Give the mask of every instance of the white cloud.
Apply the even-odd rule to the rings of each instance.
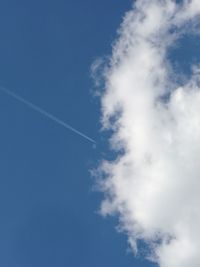
[[[137,240],[144,240],[151,249],[151,255],[147,255],[162,267],[200,267],[200,261],[200,166],[200,72],[198,66],[193,67],[193,74],[185,84],[181,85],[175,82],[173,71],[167,58],[168,49],[172,46],[181,35],[197,31],[197,25],[200,13],[200,0],[186,0],[179,4],[171,0],[138,0],[132,10],[126,14],[123,22],[119,30],[119,37],[113,48],[113,53],[105,73],[105,90],[101,96],[102,110],[102,124],[105,129],[112,129],[111,146],[119,152],[117,159],[111,162],[104,160],[99,171],[107,177],[101,180],[101,186],[106,196],[100,208],[103,215],[118,213],[120,220],[120,227],[127,233],[129,242],[133,249],[137,252]]]

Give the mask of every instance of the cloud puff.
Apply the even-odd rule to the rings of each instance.
[[[118,157],[114,161],[103,160],[99,170],[103,177],[98,179],[105,196],[101,209],[102,214],[107,215],[118,214],[120,222],[120,228],[127,234],[130,246],[137,253],[137,243],[140,239],[148,245],[150,252],[147,256],[162,267],[200,267],[200,259],[200,152],[200,70],[198,66],[193,66],[192,76],[185,82],[179,83],[168,58],[168,51],[183,34],[195,34],[198,29],[200,10],[200,0],[175,1],[169,0],[138,0],[133,7],[125,16],[119,31],[119,36],[114,45],[112,56],[104,74],[105,80],[105,91],[101,94],[102,122],[104,129],[111,130],[112,134],[110,141],[112,149],[118,153]]]

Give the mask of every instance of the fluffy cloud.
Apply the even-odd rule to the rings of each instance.
[[[178,82],[168,59],[168,51],[183,34],[195,34],[198,30],[200,10],[200,0],[175,1],[169,0],[138,0],[133,7],[125,16],[119,31],[119,36],[113,47],[113,53],[107,68],[104,73],[105,81],[105,89],[101,96],[102,116],[102,124],[105,129],[113,131],[110,141],[112,149],[117,152],[118,156],[114,161],[103,160],[100,168],[99,183],[105,195],[101,208],[102,214],[106,215],[119,214],[120,228],[127,234],[130,246],[137,253],[137,240],[142,240],[148,245],[150,252],[147,256],[162,267],[200,267],[200,259],[200,163],[200,72],[198,66],[193,66],[193,72],[190,78],[183,83]]]

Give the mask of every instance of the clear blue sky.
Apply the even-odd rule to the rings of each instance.
[[[59,0],[55,1],[51,0],[0,0],[0,84],[10,89],[43,108],[97,140],[98,144],[97,149],[93,149],[91,144],[80,137],[70,132],[6,95],[0,92],[0,120],[1,124],[0,155],[0,266],[5,267],[65,267],[130,267],[134,266],[147,267],[155,266],[139,258],[135,259],[127,250],[126,236],[116,233],[114,228],[118,223],[113,219],[104,219],[97,214],[101,199],[101,194],[92,191],[93,182],[88,170],[94,166],[103,152],[104,143],[99,132],[99,107],[98,100],[92,97],[91,92],[93,85],[89,72],[91,64],[96,57],[107,55],[111,52],[111,44],[116,35],[116,31],[126,10],[130,9],[132,1],[128,0],[119,1],[113,0]],[[179,58],[178,54],[174,53],[173,59]]]

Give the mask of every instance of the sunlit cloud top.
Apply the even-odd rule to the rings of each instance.
[[[200,245],[200,164],[200,90],[199,86],[200,76],[200,69],[198,65],[191,67],[192,75],[184,81],[177,81],[177,75],[174,71],[168,56],[168,52],[182,35],[199,34],[198,27],[200,20],[200,1],[196,0],[177,2],[170,0],[140,0],[135,2],[132,9],[125,16],[122,24],[118,31],[119,35],[113,47],[113,52],[108,64],[104,71],[105,87],[101,95],[102,121],[103,128],[113,132],[110,140],[111,148],[119,153],[115,161],[103,160],[97,174],[101,188],[105,196],[101,206],[101,211],[103,215],[119,214],[119,227],[127,234],[129,243],[133,251],[137,253],[137,242],[142,239],[147,245],[150,251],[146,256],[151,260],[156,262],[162,267],[200,267],[199,249]]]

